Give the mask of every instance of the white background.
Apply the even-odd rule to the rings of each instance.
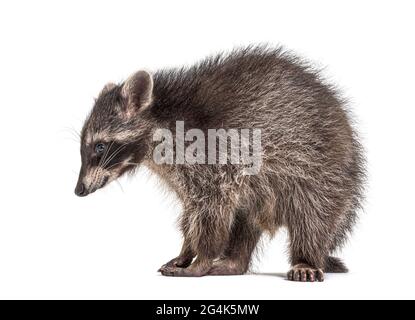
[[[179,299],[214,298],[221,299],[256,298],[275,299],[304,298],[415,298],[414,255],[415,230],[414,189],[414,56],[414,1],[211,1],[198,1],[2,1],[0,5],[0,132],[1,136],[0,225],[0,298],[175,298]],[[164,278],[156,272],[159,266],[179,253],[181,242],[175,222],[180,209],[174,198],[158,186],[157,179],[143,169],[133,178],[120,180],[123,190],[115,183],[85,198],[78,198],[73,194],[80,162],[79,145],[71,130],[79,131],[95,97],[107,81],[121,81],[137,69],[144,68],[149,70],[192,63],[209,54],[236,46],[260,42],[280,43],[324,67],[326,77],[340,86],[351,100],[367,150],[370,176],[365,209],[354,235],[341,254],[352,272],[345,275],[329,275],[324,283],[290,283],[283,276],[289,267],[285,253],[287,239],[284,231],[271,241],[264,240],[263,251],[255,265],[256,274],[236,277]]]

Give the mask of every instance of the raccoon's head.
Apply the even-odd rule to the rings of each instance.
[[[106,185],[137,166],[143,159],[147,152],[150,127],[146,118],[146,111],[152,103],[153,80],[150,74],[144,71],[138,71],[124,83],[119,85],[113,84],[107,84],[97,98],[94,106],[84,125],[81,135],[81,157],[82,163],[77,184],[74,193],[79,196],[85,196]]]

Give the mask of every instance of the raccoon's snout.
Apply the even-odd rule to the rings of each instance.
[[[84,184],[82,182],[78,182],[78,183],[75,189],[75,194],[78,196],[82,197],[87,195],[88,193],[86,189]]]
[[[93,184],[88,187],[86,187],[86,186],[83,182],[79,181],[75,189],[75,194],[78,196],[83,197],[88,195],[103,187],[108,183],[110,177],[106,176],[102,178],[101,182],[97,184]]]

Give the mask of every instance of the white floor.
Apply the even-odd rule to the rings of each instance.
[[[1,259],[0,270],[0,298],[108,299],[273,299],[414,298],[415,278],[411,276],[414,255],[408,250],[413,242],[406,241],[412,225],[401,226],[401,233],[385,233],[379,226],[388,220],[387,211],[379,211],[375,214],[370,206],[362,218],[354,235],[341,255],[352,272],[348,274],[328,274],[324,283],[295,283],[285,280],[285,273],[289,268],[285,252],[287,239],[284,230],[272,241],[263,241],[261,253],[255,263],[256,274],[237,276],[192,278],[177,278],[163,277],[156,272],[159,266],[177,254],[180,248],[180,237],[174,225],[178,208],[167,198],[160,195],[154,179],[141,173],[134,179],[122,181],[124,192],[115,184],[87,198],[78,199],[68,190],[56,199],[36,204],[36,197],[27,199],[25,205],[31,204],[36,206],[33,212],[21,210],[13,212],[2,212],[2,222],[0,226]],[[392,222],[389,230],[394,230],[398,225]],[[18,207],[23,208],[21,202]]]

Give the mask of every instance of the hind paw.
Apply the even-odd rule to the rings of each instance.
[[[192,268],[190,267],[186,268],[174,267],[165,267],[160,271],[163,276],[178,277],[201,277],[206,275],[209,270],[209,269]]]
[[[193,258],[192,258],[181,256],[178,257],[173,259],[168,262],[159,268],[158,272],[161,272],[170,268],[177,268],[175,267],[182,268],[187,268],[192,262]]]
[[[322,270],[318,268],[312,267],[307,264],[300,264],[296,265],[288,272],[287,276],[288,280],[292,281],[303,282],[316,282],[314,281],[323,282],[324,280],[324,274]]]

